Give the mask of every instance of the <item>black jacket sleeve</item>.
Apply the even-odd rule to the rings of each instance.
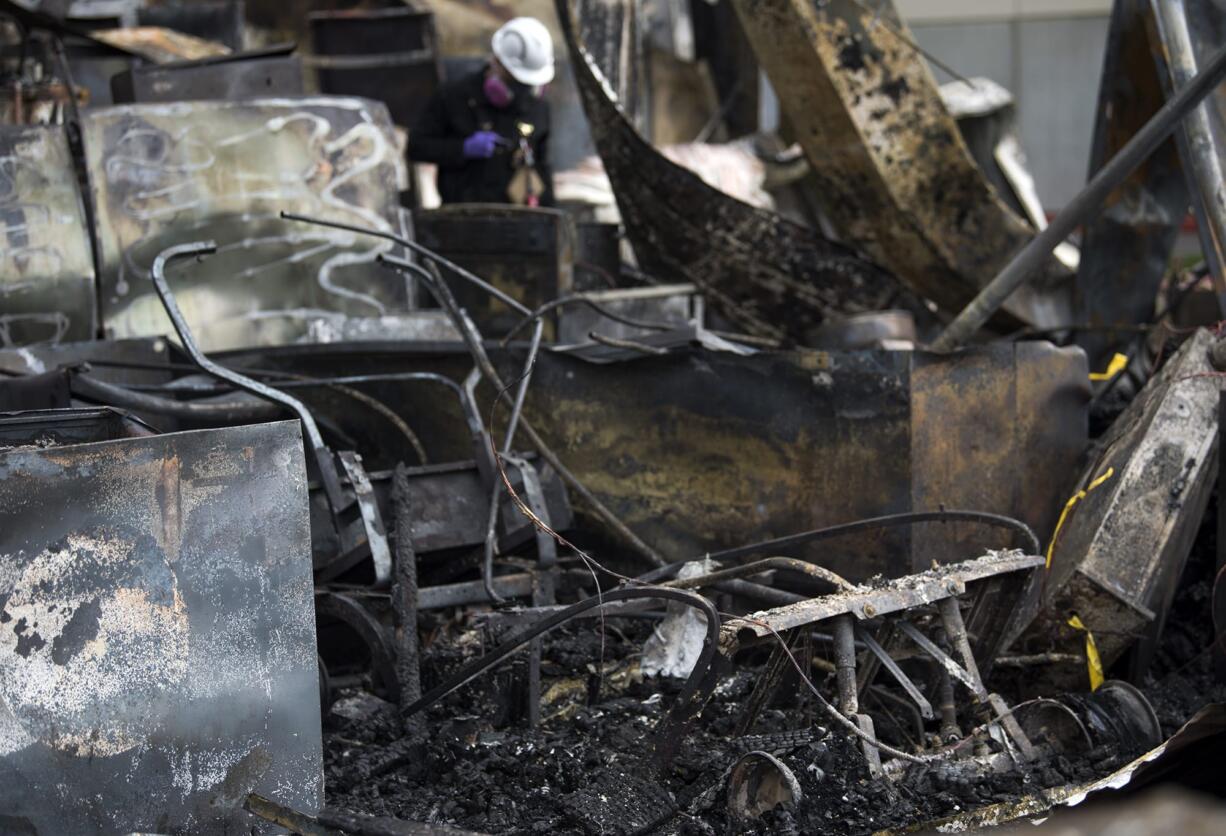
[[[430,162],[445,166],[457,166],[464,163],[463,144],[466,137],[457,135],[448,114],[444,98],[441,90],[434,93],[408,135],[408,154],[410,159],[416,162]]]

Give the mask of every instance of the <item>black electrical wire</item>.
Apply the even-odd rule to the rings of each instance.
[[[710,601],[700,595],[682,590],[659,587],[620,587],[586,599],[559,611],[527,627],[483,656],[463,666],[446,680],[403,709],[400,716],[407,717],[425,709],[495,666],[525,644],[589,610],[617,601],[643,598],[677,601],[700,610],[705,615],[707,634],[702,651],[671,711],[673,717],[679,716],[690,701],[711,667],[718,646],[720,625],[718,612]]]
[[[959,510],[938,510],[936,511],[908,512],[881,516],[813,530],[709,554],[704,556],[712,560],[727,560],[748,556],[768,550],[777,550],[868,530],[874,530],[926,522],[972,522],[1012,530],[1025,538],[1029,554],[1042,554],[1042,548],[1036,535],[1026,523],[1011,517],[987,512]]]
[[[621,315],[583,294],[560,297],[545,303],[524,317],[510,329],[500,342],[505,346],[518,333],[533,321],[555,309],[574,304],[584,304],[601,316],[622,324],[647,330],[666,331],[679,327],[679,323],[670,323],[639,320]]]
[[[688,562],[705,559],[717,561],[730,560],[753,555],[766,551],[774,551],[860,532],[927,522],[973,522],[1012,530],[1023,537],[1029,554],[1042,554],[1042,547],[1036,535],[1026,523],[1011,517],[987,512],[960,510],[939,510],[891,514],[812,530],[717,552],[713,552],[679,561],[638,576],[637,581],[649,583],[672,577]]]
[[[72,393],[86,399],[139,412],[161,415],[169,417],[209,422],[232,423],[273,419],[285,412],[278,404],[256,399],[215,401],[206,399],[191,401],[182,401],[134,391],[125,387],[109,383],[82,374],[75,374],[70,377],[70,389]]]

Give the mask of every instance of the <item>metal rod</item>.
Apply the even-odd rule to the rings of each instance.
[[[709,553],[706,557],[718,561],[742,557],[767,551],[773,551],[862,531],[927,522],[974,522],[1011,529],[1024,537],[1029,554],[1036,555],[1043,551],[1033,531],[1024,522],[1005,516],[986,512],[955,510],[942,511],[908,512],[881,516],[822,528],[735,548]]]
[[[522,417],[520,423],[531,444],[558,474],[563,481],[616,533],[637,552],[657,567],[664,567],[667,561],[635,534],[598,499],[559,458],[530,423]],[[496,389],[497,395],[505,401],[511,400],[506,387],[479,341],[473,341],[466,328],[461,327],[461,332],[481,374]],[[379,261],[397,269],[414,271],[426,277],[428,284],[439,284],[419,266],[395,257],[380,255]]]
[[[410,703],[421,697],[420,657],[417,623],[418,594],[417,558],[411,538],[412,516],[411,499],[407,469],[402,462],[395,467],[392,479],[392,499],[394,511],[395,560],[394,579],[391,590],[396,656],[396,672],[403,704]],[[407,718],[406,731],[419,732],[421,723]]]
[[[855,586],[838,575],[815,564],[793,558],[783,557],[769,557],[742,565],[716,571],[699,576],[665,582],[659,585],[674,588],[699,588],[726,580],[745,577],[770,570],[779,569],[798,572],[825,582],[839,589],[848,590],[855,589]]]
[[[214,362],[200,350],[169,286],[165,276],[165,265],[177,259],[210,254],[217,250],[215,241],[200,241],[173,246],[159,253],[151,267],[151,278],[165,310],[184,348],[202,370],[243,390],[287,407],[297,415],[301,423],[331,506],[334,512],[342,510],[347,504],[341,492],[338,472],[330,451],[326,447],[314,418],[302,402],[285,393],[254,380]]]
[[[849,717],[854,717],[859,711],[856,676],[856,651],[854,637],[854,624],[852,616],[848,614],[843,614],[835,618],[833,627],[836,674],[840,710]]]
[[[621,315],[609,309],[592,293],[581,293],[554,299],[543,304],[530,314],[519,321],[502,337],[501,342],[505,346],[518,333],[531,322],[556,309],[575,304],[582,304],[590,308],[601,316],[616,322],[645,330],[668,331],[677,327],[677,323],[656,322],[640,320]],[[682,292],[672,289],[676,287],[685,287],[693,289],[693,285],[681,285],[662,288],[668,293],[659,293],[660,288],[649,288],[645,290],[654,291],[652,295],[642,294],[631,297],[628,292],[627,299],[638,298],[654,298],[676,294]]]
[[[1047,227],[1030,240],[957,316],[930,347],[932,351],[949,352],[963,344],[993,315],[1010,296],[1042,266],[1056,246],[1065,240],[1077,227],[1091,218],[1106,197],[1165,140],[1178,124],[1226,75],[1226,45],[1222,45],[1214,54],[1203,70],[1178,91],[1125,145],[1064,208]]]
[[[1202,241],[1203,254],[1210,267],[1221,310],[1226,312],[1226,278],[1223,274],[1223,262],[1226,255],[1226,206],[1223,202],[1222,187],[1224,180],[1220,138],[1214,128],[1210,101],[1202,101],[1187,117],[1177,138],[1189,188],[1200,207],[1198,231]],[[1197,58],[1192,39],[1185,0],[1165,0],[1153,4],[1159,37],[1165,47],[1166,67],[1173,90],[1185,84],[1197,73]]]
[[[903,689],[914,703],[923,719],[932,719],[934,715],[932,706],[913,682],[868,631],[857,627],[856,633],[867,648]]]

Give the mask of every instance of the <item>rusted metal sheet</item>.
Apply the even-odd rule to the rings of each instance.
[[[1087,351],[1092,369],[1102,369],[1114,351],[1133,339],[1133,334],[1101,330],[1104,325],[1131,325],[1152,318],[1155,297],[1171,255],[1180,223],[1188,210],[1189,198],[1175,140],[1169,139],[1108,197],[1102,211],[1086,227],[1076,282],[1077,321],[1093,328],[1077,334],[1077,342]],[[1091,175],[1098,172],[1162,105],[1165,98],[1154,55],[1150,31],[1151,14],[1147,0],[1119,0],[1114,4],[1107,41],[1089,169]]]
[[[952,358],[906,351],[760,353],[749,357],[699,349],[599,366],[547,352],[538,361],[525,413],[566,463],[605,504],[647,542],[674,559],[876,515],[942,507],[983,510],[1019,517],[1045,538],[1054,525],[1058,502],[1051,498],[1071,482],[1086,442],[1089,388],[1083,354],[1036,342],[979,347]],[[945,523],[798,549],[796,553],[854,579],[913,570],[1012,544],[1008,537],[964,523]]]
[[[809,330],[832,313],[849,313],[879,309],[901,290],[898,283],[853,250],[825,239],[820,233],[729,197],[658,153],[636,130],[623,113],[597,63],[584,47],[586,31],[573,25],[569,0],[556,0],[578,86],[591,131],[616,196],[623,224],[642,268],[663,280],[695,283],[719,313],[743,332],[767,337],[803,340]]]
[[[949,311],[960,311],[1033,235],[1035,230],[1003,203],[976,166],[942,101],[936,84],[892,2],[864,3],[853,0],[834,0],[818,4],[803,0],[735,0],[736,9],[814,173],[819,199],[843,239],[855,245],[917,292]],[[1015,321],[1044,328],[1069,322],[1072,288],[1056,283],[1070,274],[1053,258],[1045,270],[1047,279],[1014,295],[1004,309]]]
[[[957,507],[1020,517],[1046,542],[1065,492],[1070,488],[1086,445],[1090,388],[1082,352],[1031,342],[975,347],[951,357],[909,351],[761,352],[747,356],[695,347],[677,348],[666,354],[598,364],[555,351],[540,352],[524,413],[562,460],[620,519],[667,557],[676,559],[887,513]],[[795,555],[813,559],[853,579],[927,568],[935,558],[943,562],[977,556],[984,548],[1012,546],[1009,536],[964,523],[942,523],[798,548]],[[231,354],[226,363],[322,375],[433,370],[462,381],[472,360],[457,347],[379,344],[294,346]],[[365,390],[405,413],[431,455],[442,461],[471,459],[473,441],[455,407],[420,385],[388,381]],[[523,348],[489,351],[505,380],[522,373]],[[342,400],[311,400],[353,432],[354,409]],[[379,449],[395,449],[396,439],[383,434]],[[490,416],[488,401],[479,414]]]
[[[295,421],[46,448],[23,447],[0,453],[0,807],[6,832],[104,834],[136,832],[236,833],[256,825],[238,805],[252,789],[276,795],[312,812],[322,801],[321,738],[305,470],[299,426]]]
[[[62,126],[0,126],[0,283],[0,348],[30,344],[93,339],[97,320],[93,259],[85,225],[82,197],[75,178],[73,163]]]
[[[405,181],[405,162],[396,146],[386,109],[381,104],[357,99],[318,97],[117,106],[89,111],[83,119],[91,187],[98,217],[102,315],[106,333],[114,338],[169,333],[169,324],[149,281],[149,269],[157,253],[178,242],[214,239],[219,252],[203,264],[168,272],[184,312],[204,350],[327,338],[349,317],[378,318],[401,313],[408,308],[413,290],[373,263],[379,253],[389,251],[390,243],[326,229],[306,229],[279,218],[280,210],[308,212],[403,234],[404,220],[398,205],[398,191]]]
[[[1208,356],[1214,337],[1202,329],[1194,334],[1121,416],[1101,442],[1101,452],[1086,469],[1077,487],[1087,492],[1070,513],[1056,539],[1046,587],[1047,609],[1030,631],[1031,641],[1045,642],[1055,635],[1077,648],[1084,636],[1064,625],[1069,613],[1074,611],[1095,638],[1104,666],[1109,666],[1135,644],[1132,675],[1143,674],[1155,649],[1178,581],[1211,494],[1217,467],[1219,388]],[[1068,677],[1084,677],[1084,668],[1063,674]]]

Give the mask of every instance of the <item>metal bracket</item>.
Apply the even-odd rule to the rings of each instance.
[[[361,462],[361,457],[353,451],[341,451],[337,457],[351,484],[358,507],[362,524],[374,569],[376,587],[384,587],[390,583],[392,571],[392,561],[385,528],[370,480]]]

